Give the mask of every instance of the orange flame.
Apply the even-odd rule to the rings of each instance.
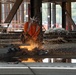
[[[20,46],[21,49],[28,49],[28,51],[32,51],[35,47],[39,47],[37,46],[39,45],[31,40],[28,42],[29,46]]]
[[[23,60],[20,62],[35,62],[32,58],[28,58],[28,60]]]

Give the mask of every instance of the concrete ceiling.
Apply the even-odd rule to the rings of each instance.
[[[65,2],[63,1],[72,2],[76,2],[76,0],[41,0],[44,2]]]
[[[59,2],[70,1],[68,2],[72,1],[70,2],[76,2],[76,0],[42,0],[42,2]],[[31,0],[25,0],[23,1],[29,2]]]
[[[0,3],[4,4],[9,3],[13,3],[17,0],[0,0]]]
[[[76,2],[76,0],[42,0],[42,2],[62,2],[67,1]],[[17,0],[0,0],[0,3],[13,3]],[[30,2],[30,0],[24,0],[24,2]]]

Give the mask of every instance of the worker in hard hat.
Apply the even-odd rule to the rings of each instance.
[[[22,38],[22,42],[25,43],[29,41],[30,40],[32,40],[34,42],[39,42],[40,40],[40,36],[39,38],[40,34],[40,27],[38,23],[38,20],[34,18],[33,19],[32,18],[30,22],[26,22],[24,25],[24,29]]]

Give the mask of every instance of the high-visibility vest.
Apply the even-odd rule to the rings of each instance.
[[[37,23],[33,22],[28,23],[30,22],[26,22],[24,26],[24,32],[29,34],[34,40],[37,40],[38,36],[40,32],[40,27]]]

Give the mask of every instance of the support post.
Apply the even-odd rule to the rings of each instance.
[[[30,0],[30,9],[31,13],[30,11],[31,15],[30,17],[33,18],[34,14],[34,0]]]
[[[21,9],[20,13],[21,11],[21,22],[24,23],[24,4],[22,2]]]
[[[2,18],[1,13],[2,15],[1,8],[1,2],[0,5],[0,24],[1,22],[1,16]]]
[[[48,3],[48,29],[51,28],[51,3]]]
[[[41,11],[42,7],[42,0],[30,0],[31,8],[31,19],[33,16],[37,16],[39,20],[39,24],[41,29],[41,36],[42,34],[42,9]],[[43,37],[43,36],[42,35],[42,37]]]
[[[56,27],[56,4],[54,2],[52,5],[52,18],[54,27]]]
[[[71,2],[67,2],[66,5],[66,9],[70,17],[71,17]],[[72,30],[71,26],[72,27],[70,22],[69,21],[67,16],[66,18],[68,29],[68,31],[71,31]]]
[[[66,7],[66,2],[62,2],[62,28],[65,28],[66,30],[66,11],[65,13]]]

